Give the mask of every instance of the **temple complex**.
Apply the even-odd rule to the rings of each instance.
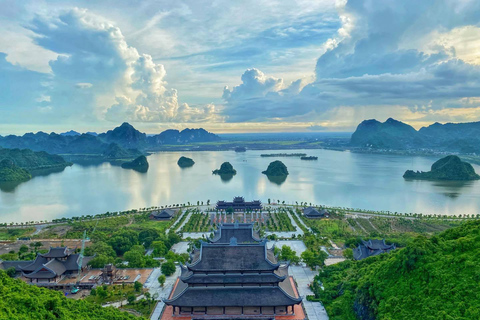
[[[232,202],[222,201],[218,201],[216,205],[216,209],[218,210],[225,211],[231,210],[235,212],[240,212],[260,210],[262,209],[262,205],[260,200],[254,200],[250,202],[246,202],[244,198],[242,197],[234,197],[233,201]]]
[[[164,313],[165,318],[196,319],[305,319],[301,305],[302,301],[292,277],[288,273],[288,263],[280,263],[274,253],[274,248],[267,249],[267,240],[261,239],[256,235],[252,224],[235,224],[222,225],[208,242],[201,242],[200,248],[195,248],[191,256],[191,262],[181,267],[182,271],[168,298],[164,300],[167,307]]]

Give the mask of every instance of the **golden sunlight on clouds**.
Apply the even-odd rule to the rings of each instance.
[[[434,40],[433,44],[439,45],[447,49],[454,48],[454,55],[468,63],[475,64],[480,64],[480,28],[475,26],[464,26],[466,27],[453,28],[450,32],[442,33],[435,32],[432,36]]]

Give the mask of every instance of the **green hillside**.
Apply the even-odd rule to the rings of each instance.
[[[17,166],[27,170],[49,169],[52,168],[63,168],[67,166],[71,165],[71,163],[65,161],[61,156],[47,153],[42,151],[40,152],[35,152],[31,150],[27,149],[8,149],[0,148],[0,160],[7,159],[12,159],[16,166]]]
[[[450,229],[430,238],[418,237],[405,248],[359,261],[349,261],[327,267],[317,276],[314,285],[316,295],[324,304],[331,320],[366,319],[415,319],[430,320],[453,319],[480,319],[480,221],[472,221],[458,227]],[[324,291],[320,287],[319,282],[323,283]]]
[[[54,291],[29,285],[19,280],[8,277],[5,272],[0,270],[0,319],[16,320],[23,319],[35,320],[62,319],[66,320],[107,319],[123,320],[132,319],[142,319],[110,307],[106,308],[81,300],[66,299],[61,292]]]
[[[11,159],[4,159],[0,161],[0,182],[17,182],[26,181],[31,179],[31,175],[28,171],[17,166],[15,164]]]

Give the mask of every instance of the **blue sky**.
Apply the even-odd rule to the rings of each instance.
[[[262,0],[234,2],[230,1],[0,1],[0,105],[0,134],[45,131],[102,131],[127,121],[142,130],[151,133],[170,128],[202,127],[215,132],[266,132],[319,130],[351,132],[360,121],[369,118],[383,119],[393,117],[419,127],[435,122],[480,121],[480,2],[472,0],[373,0],[355,1],[351,0],[283,1]]]

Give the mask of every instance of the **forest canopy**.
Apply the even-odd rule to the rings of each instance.
[[[313,286],[316,298],[323,302],[331,319],[345,320],[352,319],[422,319],[426,320],[449,319],[480,319],[480,298],[478,286],[480,277],[480,221],[473,221],[445,231],[428,239],[424,236],[420,236],[411,241],[405,248],[359,261],[348,261],[327,267],[317,276]],[[323,282],[324,290],[319,287]]]
[[[105,308],[83,300],[66,299],[61,292],[29,285],[20,280],[10,278],[5,272],[0,270],[0,319],[7,319],[12,320],[23,319],[36,320],[63,319],[67,320],[72,319],[91,319],[106,320],[110,319],[121,320],[125,320],[142,319],[121,311],[112,307]]]

